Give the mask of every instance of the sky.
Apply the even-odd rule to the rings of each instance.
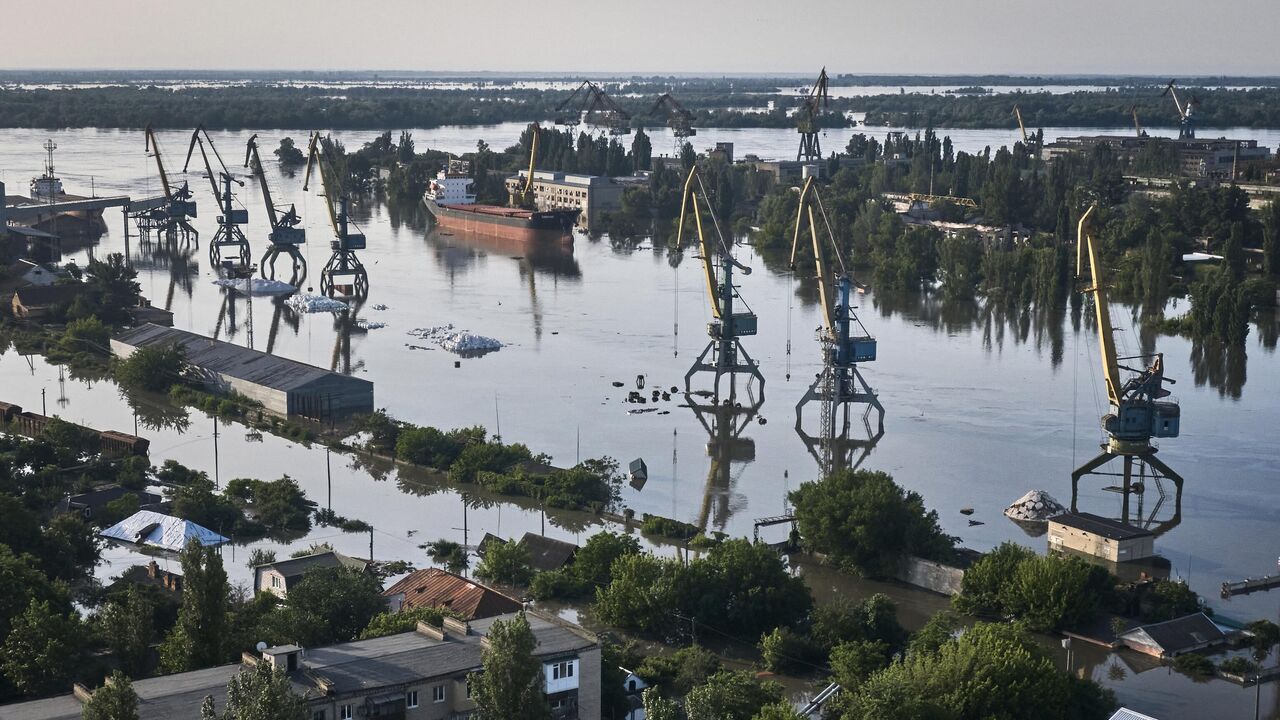
[[[498,71],[564,73],[813,73],[823,65],[835,73],[1040,73],[1179,75],[1280,75],[1280,56],[1274,40],[1280,29],[1280,0],[720,0],[674,0],[501,2],[493,0],[227,0],[200,3],[169,0],[64,0],[54,3],[0,0],[0,26],[7,27],[0,45],[0,69],[150,69]]]

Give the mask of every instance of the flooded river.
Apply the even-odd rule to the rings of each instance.
[[[650,479],[643,489],[624,488],[625,505],[749,537],[755,519],[786,512],[785,493],[817,475],[817,463],[793,428],[796,402],[819,367],[813,292],[741,246],[738,258],[757,271],[738,278],[742,298],[759,316],[760,334],[743,341],[766,379],[764,406],[736,435],[704,417],[719,439],[678,399],[640,406],[622,402],[642,374],[649,390],[676,386],[707,341],[704,328],[711,318],[696,257],[645,244],[624,247],[579,236],[572,250],[525,251],[479,237],[430,231],[419,208],[397,212],[370,200],[353,211],[369,245],[360,255],[370,274],[371,295],[353,316],[385,327],[368,330],[330,314],[299,315],[271,298],[245,299],[213,284],[205,244],[214,234],[216,213],[204,178],[188,175],[200,207],[200,248],[177,253],[129,239],[128,250],[147,298],[174,311],[176,326],[372,380],[378,406],[405,420],[446,427],[480,424],[567,465],[592,456],[646,459]],[[948,305],[930,296],[880,296],[873,289],[861,298],[860,318],[879,341],[879,358],[862,369],[887,409],[884,435],[868,451],[861,467],[887,471],[938,511],[945,529],[980,551],[1011,539],[1043,552],[1046,543],[1001,517],[1003,507],[1034,487],[1070,501],[1070,470],[1097,452],[1104,398],[1092,328],[1071,312],[1003,311],[983,303]],[[1182,407],[1182,436],[1162,442],[1161,458],[1187,479],[1177,525],[1171,485],[1163,505],[1149,492],[1143,509],[1162,530],[1155,549],[1225,616],[1246,620],[1280,615],[1280,592],[1218,600],[1221,582],[1275,571],[1280,548],[1276,527],[1280,456],[1272,440],[1280,415],[1275,319],[1250,332],[1244,357],[1219,358],[1180,338],[1156,338]],[[472,507],[435,477],[360,466],[351,459],[269,436],[256,441],[235,425],[221,426],[194,410],[183,427],[139,428],[152,442],[152,461],[176,459],[220,478],[294,476],[316,502],[373,524],[374,555],[424,560],[419,544],[443,537],[475,543],[486,531],[509,537],[533,530],[572,541],[600,526],[589,518],[473,499]],[[139,131],[0,131],[0,168],[12,194],[41,169],[40,144],[49,136],[59,143],[56,160],[69,192],[108,194],[152,195],[159,187]],[[59,378],[59,368],[10,352],[0,357],[0,399],[39,410],[43,396],[50,412],[95,427],[133,431],[134,412],[111,383]],[[323,202],[267,161],[276,202],[295,203],[306,224],[312,287],[328,255]],[[410,336],[410,330],[448,324],[502,341],[507,347],[483,357],[463,360]],[[416,145],[463,152],[481,138],[498,148],[515,142],[521,124],[415,131]],[[796,139],[791,130],[699,130],[699,145],[731,139],[742,153],[787,157]],[[126,250],[122,215],[111,210],[108,233],[92,246],[64,248],[74,261]],[[1105,682],[1144,700],[1174,689],[1159,669]],[[328,541],[350,554],[368,556],[370,537],[319,528],[297,543]],[[249,211],[255,259],[265,246],[266,221],[254,180],[240,194]],[[1008,143],[1016,131],[946,131],[961,150]],[[1094,482],[1082,489],[1081,509],[1118,516],[1120,499]],[[1113,311],[1122,353],[1144,347],[1128,308]],[[212,135],[229,166],[242,160],[247,131]],[[180,168],[189,134],[161,133],[168,168]],[[1252,703],[1252,692],[1212,682],[1214,702]],[[248,581],[248,547],[227,560],[234,581]],[[306,131],[261,131],[264,152],[287,134],[302,144]],[[1180,697],[1162,717],[1195,717]],[[841,147],[851,130],[829,132],[824,149]],[[343,132],[348,148],[372,138],[374,133]],[[1275,147],[1280,133],[1239,132]],[[136,562],[126,551],[111,549],[109,561]],[[959,510],[971,506],[975,526]]]

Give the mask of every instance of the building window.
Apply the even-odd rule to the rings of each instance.
[[[312,715],[312,720],[325,720],[326,716],[326,710],[315,710]]]
[[[467,700],[471,699],[472,695],[472,688],[469,676],[465,683],[465,696]]]
[[[552,665],[552,680],[573,677],[574,672],[574,661],[562,661]]]
[[[414,691],[408,691],[405,698],[406,708],[414,708],[418,707],[418,693],[415,689]]]
[[[346,704],[339,707],[339,716],[340,720],[350,720],[353,716],[352,711],[354,707],[350,704]]]
[[[439,685],[432,688],[432,698],[434,703],[440,703],[445,701],[445,686]]]
[[[277,588],[280,587],[280,580],[278,576],[273,575],[271,579],[273,588]]]

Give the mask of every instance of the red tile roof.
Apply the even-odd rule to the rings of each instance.
[[[484,618],[517,611],[522,607],[520,602],[488,587],[438,568],[429,568],[413,572],[383,592],[384,596],[389,597],[404,594],[402,609],[421,607],[445,607],[457,613],[465,620]]]

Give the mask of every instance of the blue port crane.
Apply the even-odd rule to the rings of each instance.
[[[165,168],[160,148],[153,128],[149,123],[144,130],[146,152],[154,157],[164,196],[163,206],[139,211],[132,215],[141,232],[158,231],[163,232],[167,240],[175,240],[179,235],[185,239],[199,235],[187,220],[197,217],[197,205],[193,197],[193,193],[185,181],[178,188],[172,183]]]
[[[803,234],[811,241],[823,324],[818,333],[822,351],[823,367],[796,406],[795,430],[817,458],[824,476],[841,466],[847,466],[850,452],[857,443],[863,451],[857,466],[884,433],[884,407],[861,373],[859,364],[877,360],[877,342],[860,321],[852,304],[854,282],[837,245],[814,177],[808,177],[800,189],[790,262],[791,271],[795,272]],[[821,428],[817,440],[806,433],[803,426],[803,415],[806,404],[821,402]],[[857,405],[864,405],[862,416],[869,438],[859,443],[850,442],[849,435],[852,412]],[[877,412],[877,430],[871,431],[870,412]],[[826,251],[829,246],[837,260],[834,266],[827,260]]]
[[[710,341],[685,375],[686,392],[690,392],[692,378],[699,372],[714,373],[712,395],[719,403],[721,378],[727,374],[730,378],[729,399],[736,396],[736,377],[742,373],[759,382],[760,397],[756,405],[763,404],[764,376],[742,346],[740,338],[757,334],[757,316],[749,308],[743,312],[735,311],[735,301],[741,299],[733,282],[734,269],[750,275],[751,269],[733,258],[731,245],[725,240],[696,164],[689,172],[684,186],[679,224],[675,240],[677,249],[683,247],[686,225],[690,225],[696,233],[704,271],[705,284],[713,317],[707,328]],[[704,222],[704,214],[710,222],[710,228]]]
[[[193,131],[182,173],[187,173],[194,151],[198,145],[215,200],[219,203],[220,214],[217,219],[218,228],[208,248],[210,262],[215,267],[221,265],[224,259],[234,260],[244,267],[251,262],[249,243],[240,226],[248,224],[248,213],[246,209],[234,207],[236,202],[232,189],[233,184],[244,185],[243,181],[231,175],[223,162],[206,130],[201,124]],[[216,173],[207,155],[211,150],[220,168]]]
[[[307,269],[306,262],[298,247],[306,242],[306,229],[297,226],[303,221],[292,204],[287,211],[281,212],[275,204],[271,194],[260,157],[255,132],[247,142],[244,167],[249,168],[256,178],[261,189],[271,228],[268,238],[270,245],[260,262],[260,271],[264,277],[275,278],[275,262],[282,253],[290,258],[292,265],[292,284],[298,286],[305,280]]]
[[[1072,509],[1076,510],[1079,480],[1117,458],[1123,459],[1123,471],[1111,474],[1120,477],[1123,483],[1114,490],[1123,493],[1122,520],[1128,522],[1130,494],[1143,494],[1148,470],[1159,489],[1159,481],[1168,477],[1177,487],[1175,518],[1180,519],[1180,502],[1184,479],[1156,456],[1157,448],[1152,439],[1178,437],[1180,429],[1180,405],[1169,398],[1171,393],[1163,385],[1176,382],[1164,375],[1163,354],[1159,353],[1129,357],[1117,357],[1105,286],[1105,274],[1089,222],[1097,206],[1091,206],[1081,217],[1078,227],[1077,254],[1077,278],[1083,277],[1083,265],[1087,257],[1091,283],[1082,289],[1093,297],[1102,371],[1109,403],[1109,412],[1102,417],[1101,424],[1107,440],[1101,444],[1101,453],[1072,472]],[[1120,364],[1137,360],[1137,367]],[[1122,377],[1121,370],[1128,372],[1128,378]]]
[[[310,139],[303,185],[303,190],[307,192],[312,174],[315,169],[321,182],[326,207],[334,237],[330,242],[332,254],[322,270],[320,284],[322,293],[331,297],[338,295],[361,300],[367,297],[369,285],[367,272],[354,251],[366,249],[366,236],[357,231],[349,216],[349,199],[343,187],[342,179],[335,170],[319,132],[314,132]]]

